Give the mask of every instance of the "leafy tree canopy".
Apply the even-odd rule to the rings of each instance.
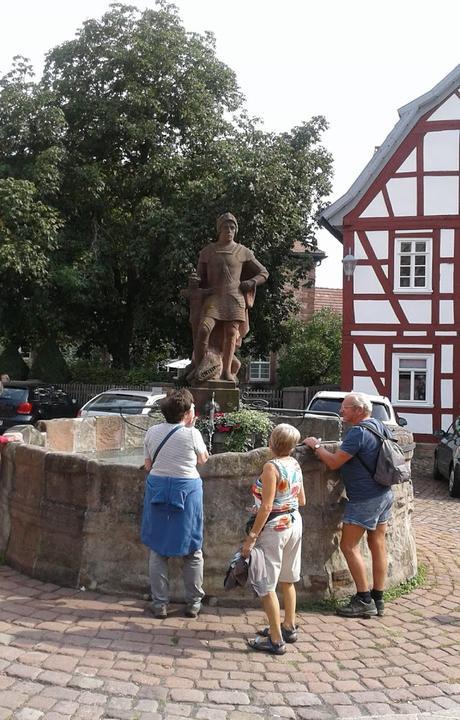
[[[108,349],[118,367],[128,367],[161,347],[173,345],[178,353],[190,352],[191,338],[185,305],[179,294],[202,246],[215,237],[215,219],[222,212],[230,210],[238,216],[241,241],[252,248],[271,273],[251,316],[250,349],[265,353],[279,344],[279,325],[295,307],[291,291],[306,274],[290,253],[295,240],[314,245],[315,216],[330,188],[331,158],[320,142],[327,123],[319,116],[286,133],[265,133],[257,122],[246,115],[234,72],[216,57],[213,35],[186,32],[174,7],[160,0],[154,10],[143,11],[115,3],[102,18],[86,21],[74,39],[49,51],[42,80],[33,84],[27,63],[21,59],[0,83],[0,177],[7,182],[32,183],[14,187],[15,195],[27,194],[28,208],[21,220],[40,255],[32,288],[19,290],[28,298],[40,291],[40,302],[34,302],[40,327],[46,326],[53,337],[69,338],[89,349]],[[9,285],[17,284],[21,255],[20,228],[8,221],[15,243]],[[17,327],[27,330],[28,321],[10,306]],[[5,203],[0,206],[0,234],[4,216]],[[42,225],[42,235],[37,236],[38,217]]]
[[[325,384],[335,384],[340,382],[341,341],[342,321],[341,315],[328,308],[324,308],[313,315],[312,319],[307,323],[294,319],[288,320],[283,329],[285,335],[289,340],[280,352],[278,373],[281,386],[307,386]]]

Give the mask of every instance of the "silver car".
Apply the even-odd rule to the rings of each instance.
[[[154,409],[159,409],[159,401],[166,396],[161,392],[161,388],[152,388],[151,391],[134,390],[124,389],[116,389],[108,390],[97,395],[82,406],[77,416],[79,417],[120,414],[123,415],[146,415]]]

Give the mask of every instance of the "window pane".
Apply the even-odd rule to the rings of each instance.
[[[410,266],[411,258],[410,256],[402,256],[400,262],[401,266]]]
[[[410,400],[410,373],[403,373],[399,372],[399,391],[398,396],[399,400]]]
[[[425,266],[419,266],[415,268],[415,276],[425,276],[425,272],[426,270]]]
[[[425,252],[426,250],[426,242],[416,242],[415,245],[415,251],[418,252]]]
[[[401,245],[401,252],[410,252],[411,250],[411,243],[409,242],[402,242]]]
[[[415,376],[414,392],[415,396],[414,399],[417,400],[422,401],[426,400],[426,374],[416,373]]]
[[[410,267],[401,267],[401,277],[406,277],[410,276]]]
[[[418,266],[425,266],[426,264],[426,257],[424,256],[416,256],[415,259],[415,265]]]
[[[410,287],[410,278],[401,278],[400,283],[400,287]]]
[[[425,278],[416,278],[415,281],[414,286],[417,287],[425,287],[426,285]]]
[[[421,368],[425,369],[427,360],[423,358],[419,358],[413,357],[415,358],[408,358],[406,359],[400,358],[399,363],[399,368],[411,368],[416,369]]]

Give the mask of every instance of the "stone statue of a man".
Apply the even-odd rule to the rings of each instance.
[[[187,376],[188,380],[201,381],[212,379],[230,380],[235,382],[240,363],[235,356],[235,349],[240,346],[242,338],[249,332],[248,308],[253,306],[257,286],[265,282],[269,276],[265,267],[257,261],[252,251],[235,241],[238,230],[238,223],[233,214],[226,212],[217,219],[217,240],[204,247],[200,253],[197,272],[201,294],[194,293],[195,317],[199,317],[194,330],[194,352],[192,366]],[[196,310],[197,297],[200,303],[199,311]]]

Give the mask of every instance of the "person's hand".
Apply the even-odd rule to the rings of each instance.
[[[239,289],[244,292],[245,291],[253,290],[255,288],[255,284],[256,284],[254,280],[245,280],[241,282],[240,281]]]
[[[312,449],[315,449],[315,446],[319,444],[319,439],[315,437],[311,436],[304,439],[303,444]]]
[[[248,558],[252,549],[254,548],[255,542],[256,541],[251,538],[247,537],[241,548],[241,554],[243,558]]]

